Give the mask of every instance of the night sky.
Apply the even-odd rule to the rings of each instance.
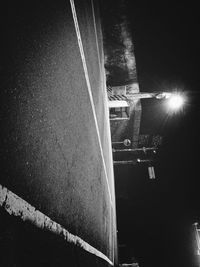
[[[199,90],[200,79],[199,72],[200,53],[199,22],[199,10],[196,4],[190,2],[174,3],[160,1],[160,3],[137,1],[125,1],[127,5],[127,13],[133,38],[139,84],[141,91],[170,91],[176,89],[186,94],[186,101],[184,109],[179,114],[169,115],[163,107],[163,101],[155,101],[149,100],[143,101],[143,113],[141,127],[141,131],[161,134],[164,138],[155,164],[156,180],[149,180],[147,170],[131,167],[121,170],[115,168],[119,243],[128,245],[129,252],[121,253],[122,260],[126,262],[130,255],[134,255],[142,267],[160,266],[193,267],[197,266],[195,260],[195,243],[192,231],[192,223],[200,221],[199,166],[199,134],[198,130],[199,122],[199,101],[200,97]]]

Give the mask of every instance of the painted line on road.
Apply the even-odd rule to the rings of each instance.
[[[106,178],[106,182],[107,184],[110,201],[112,207],[113,209],[113,206],[111,192],[108,180],[108,178],[105,161],[104,158],[103,151],[101,143],[100,135],[99,130],[97,118],[94,103],[92,93],[87,66],[82,41],[79,27],[78,20],[75,7],[74,0],[70,0],[71,7],[74,23],[77,37],[80,53],[83,65],[84,73],[85,75],[88,92],[91,105],[94,118],[95,124],[98,140],[99,145],[100,149],[101,156],[102,158],[103,166]]]
[[[95,13],[93,0],[91,0],[92,11],[93,17],[94,26],[95,38],[97,50],[98,59],[99,67],[99,69],[102,76],[101,69],[101,65],[100,61],[101,63],[99,49],[98,38],[96,26],[96,22]]]
[[[70,243],[104,260],[113,266],[113,262],[105,255],[101,252],[79,237],[72,234],[68,231],[62,226],[54,221],[31,205],[23,199],[9,190],[5,187],[0,184],[0,207],[3,207],[9,214],[13,216],[20,217],[23,221],[27,221],[39,228],[47,230],[53,233],[58,235],[69,243]]]
[[[97,29],[96,24],[97,26],[95,12],[94,2],[95,1],[91,0],[92,12],[93,16],[94,28],[95,37],[97,50],[98,60],[99,69],[101,77],[101,78],[106,77],[105,73],[105,69],[102,68],[101,64],[100,51],[98,37]],[[102,88],[104,99],[105,111],[107,118],[109,118],[109,114],[108,97],[107,92],[105,79],[103,79],[104,86]],[[111,134],[109,130],[108,135],[108,141],[110,149],[111,157],[110,161],[111,165],[112,167],[113,165],[113,160],[111,148],[112,148],[111,139]],[[112,259],[114,263],[115,251],[115,245],[114,245],[113,245],[112,254]],[[113,212],[113,220],[117,221],[116,220],[114,208],[110,211],[112,215],[112,210]],[[112,242],[115,244],[115,236],[113,233],[112,238]],[[110,229],[112,229],[112,220],[110,220]],[[108,119],[108,127],[110,130],[110,122]],[[112,175],[114,176],[113,172],[113,168],[112,171]],[[103,38],[101,35],[100,38]]]

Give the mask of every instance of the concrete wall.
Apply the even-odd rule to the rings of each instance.
[[[13,192],[22,199],[76,236],[80,238],[105,255],[112,263],[117,261],[116,244],[116,228],[114,187],[108,113],[106,98],[105,78],[103,64],[103,54],[101,28],[97,5],[90,1],[42,1],[17,1],[11,7],[8,3],[1,11],[2,42],[0,51],[1,55],[0,69],[1,75],[0,119],[1,125],[0,141],[1,173],[0,184]],[[79,266],[77,258],[68,253],[67,263],[71,259],[71,266]],[[111,264],[103,260],[103,267]],[[30,242],[27,236],[25,242]]]

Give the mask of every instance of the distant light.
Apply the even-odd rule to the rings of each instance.
[[[153,166],[149,166],[148,168],[149,178],[151,179],[155,179],[155,174],[154,167]]]
[[[124,145],[126,146],[130,146],[131,145],[131,141],[129,139],[125,139],[123,142]]]
[[[182,108],[185,101],[184,97],[183,96],[183,95],[177,93],[175,94],[170,94],[172,95],[168,98],[167,102],[168,100],[167,104],[169,109],[173,111],[177,111],[181,109]]]

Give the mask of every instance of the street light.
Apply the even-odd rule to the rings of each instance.
[[[167,104],[168,108],[172,111],[175,112],[179,110],[183,107],[185,100],[182,94],[178,93],[172,93],[171,96],[168,97]]]
[[[177,91],[169,92],[158,91],[150,92],[137,92],[128,90],[126,94],[126,86],[121,92],[118,87],[117,93],[113,93],[111,89],[109,90],[108,105],[110,109],[110,120],[130,120],[130,113],[133,111],[139,100],[152,98],[160,100],[165,100],[162,102],[167,110],[167,117],[171,113],[175,113],[181,110],[185,102],[185,97],[183,93]],[[127,148],[119,149],[113,148],[112,150],[114,154],[113,155],[125,153],[126,157],[128,152],[128,154],[136,152],[136,155],[139,151],[143,151],[146,157],[139,158],[133,157],[131,160],[129,154],[128,158],[124,160],[124,156],[120,161],[118,156],[116,156],[117,160],[114,160],[114,165],[128,165],[147,164],[148,168],[149,178],[151,179],[155,179],[155,173],[154,168],[152,164],[155,158],[145,152],[149,151],[149,150],[156,154],[156,148],[152,147],[148,148],[139,148],[131,147],[133,148],[128,148],[131,145],[131,140],[126,139],[123,141],[112,142],[112,145],[119,145],[121,144],[127,147]],[[128,110],[125,117],[121,116],[117,116],[120,110],[122,115],[124,107]],[[140,116],[137,120],[136,128],[139,129],[140,122]],[[139,135],[139,130],[138,130],[133,133],[133,136],[136,134]],[[119,125],[114,123],[114,129]],[[127,126],[127,122],[123,125]],[[132,140],[135,140],[134,137],[132,137]],[[135,120],[136,115],[133,119]]]
[[[185,102],[185,97],[183,93],[179,92],[153,92],[149,93],[141,92],[139,93],[135,93],[127,95],[127,99],[133,99],[131,100],[151,98],[162,99],[166,100],[166,104],[168,111],[168,112],[173,113],[180,111],[183,107]]]

